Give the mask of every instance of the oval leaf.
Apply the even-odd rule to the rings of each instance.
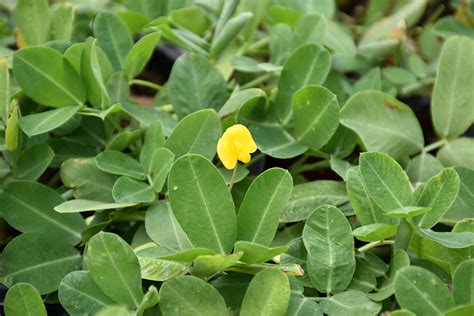
[[[18,283],[9,289],[5,297],[4,304],[4,310],[6,315],[11,316],[47,316],[47,312],[41,297],[38,291],[31,284],[25,283]]]

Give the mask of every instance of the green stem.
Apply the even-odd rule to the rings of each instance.
[[[166,88],[162,86],[148,81],[137,79],[133,79],[130,81],[130,85],[138,85],[154,89],[158,91]]]
[[[262,75],[249,82],[248,82],[240,87],[241,89],[242,90],[254,87],[263,82],[273,77],[274,75],[274,73],[266,73]]]
[[[393,240],[383,240],[379,241],[371,242],[359,248],[358,249],[359,252],[365,252],[375,247],[383,245],[391,245],[395,244],[395,241]]]
[[[447,144],[447,140],[446,139],[442,139],[427,146],[423,148],[422,152],[425,153],[426,153],[439,148]]]
[[[238,164],[237,163],[233,170],[232,176],[228,187],[229,191],[231,191],[233,187],[236,177]]]

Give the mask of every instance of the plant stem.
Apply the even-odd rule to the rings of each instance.
[[[254,87],[263,82],[269,79],[274,76],[274,73],[266,73],[262,75],[249,82],[248,82],[240,87],[241,89],[242,90]]]
[[[379,241],[371,242],[359,248],[358,249],[359,252],[365,252],[375,247],[383,245],[392,245],[396,242],[393,240],[383,240]]]
[[[447,143],[447,141],[446,139],[442,139],[429,145],[423,148],[422,152],[425,153],[426,153],[439,148],[443,146]]]
[[[238,164],[237,163],[233,170],[232,176],[228,187],[229,191],[231,191],[233,187],[236,177]]]
[[[132,79],[130,82],[131,85],[138,85],[154,89],[160,91],[158,90],[166,89],[162,86],[148,81],[137,79]]]

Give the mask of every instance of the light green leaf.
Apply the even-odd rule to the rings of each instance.
[[[473,314],[474,312],[474,304],[470,304],[472,305],[463,305],[457,306],[451,309],[444,314],[444,316],[469,316]]]
[[[103,49],[111,63],[114,70],[118,71],[122,70],[124,61],[127,55],[132,48],[133,44],[132,38],[125,23],[116,15],[111,12],[101,12],[96,16],[94,24],[94,34],[98,41],[99,46]]]
[[[445,43],[440,57],[439,66],[432,98],[431,112],[435,129],[438,135],[445,137],[454,137],[460,135],[469,128],[473,121],[474,117],[474,92],[471,88],[474,84],[474,78],[468,74],[474,72],[474,62],[472,58],[472,52],[474,49],[474,41],[466,37],[454,36],[448,39]]]
[[[407,206],[399,208],[386,212],[385,215],[388,216],[398,218],[403,218],[417,216],[425,213],[431,211],[431,207],[415,206]]]
[[[421,182],[423,183],[427,181],[432,177],[440,173],[443,169],[443,164],[437,159],[432,155],[428,153],[422,153],[411,159],[408,166],[406,171],[412,183],[417,183]]]
[[[298,21],[295,28],[294,35],[294,46],[295,48],[307,43],[313,43],[322,45],[324,41],[326,35],[327,27],[327,22],[325,18],[322,14],[316,13],[308,13],[302,16]]]
[[[222,29],[213,39],[209,52],[211,58],[217,57],[247,24],[254,17],[253,13],[249,12],[243,12],[236,16],[226,21],[226,22]]]
[[[159,257],[162,259],[183,262],[192,263],[193,260],[200,256],[208,255],[212,255],[217,254],[213,251],[205,248],[190,248],[179,252],[170,254],[166,254]]]
[[[355,290],[367,293],[372,291],[376,288],[377,284],[376,275],[374,271],[369,268],[367,261],[361,258],[356,257],[356,269],[354,273],[353,277],[347,289],[348,290]]]
[[[112,193],[112,188],[117,178],[117,177],[102,171],[96,166],[93,159],[87,158],[79,158],[75,159],[67,159],[61,166],[60,173],[61,179],[65,186],[74,190],[73,194],[75,198],[93,200],[105,202],[113,202]]]
[[[336,96],[332,92],[325,88],[320,86],[307,86],[295,92],[292,98],[292,103],[294,119],[294,127],[293,134],[297,141],[308,146],[311,149],[315,150],[319,149],[329,141],[331,137],[336,131],[339,124],[339,107]]]
[[[462,137],[449,142],[445,146],[440,149],[437,154],[437,158],[446,166],[462,166],[467,168],[474,169],[474,139],[465,137]]]
[[[87,211],[99,211],[104,210],[125,208],[130,207],[136,205],[136,203],[106,203],[98,201],[87,200],[81,199],[74,199],[62,203],[53,208],[55,211],[61,213],[75,213]]]
[[[226,87],[224,79],[221,74],[209,60],[209,59],[199,54],[185,54],[178,58],[174,64],[169,78],[168,85],[170,100],[177,115],[181,118],[196,111],[207,108],[212,108],[217,111],[221,108],[225,101]]]
[[[61,280],[70,272],[79,269],[81,265],[82,258],[78,251],[67,242],[65,242],[56,236],[36,233],[25,233],[15,238],[7,244],[3,251],[0,263],[0,282],[8,287],[21,282],[29,283],[35,287],[41,295],[56,291]]]
[[[124,304],[132,308],[138,307],[143,297],[143,293],[141,284],[140,267],[136,256],[130,246],[122,239],[117,234],[101,232],[94,236],[89,240],[86,252],[84,256],[84,260],[92,278],[99,288],[109,297],[118,303]]]
[[[281,76],[278,85],[278,92],[275,101],[277,117],[286,124],[290,120],[292,113],[291,103],[293,94],[301,88],[310,85],[317,85],[323,83],[329,71],[331,64],[331,57],[328,51],[320,45],[310,43],[300,46],[292,52],[284,64]]]
[[[0,58],[0,123],[5,123],[8,117],[10,100],[10,79],[8,67],[7,62],[7,58]]]
[[[228,314],[225,302],[223,298],[216,289],[206,282],[198,278],[191,276],[181,276],[164,283],[160,289],[160,309],[164,316],[169,316],[178,314],[183,315],[200,315],[219,316]]]
[[[169,280],[185,274],[189,272],[189,268],[187,265],[173,261],[161,259],[156,257],[150,249],[146,249],[137,253],[137,254],[140,265],[141,271],[141,276],[143,279],[155,281],[161,281],[161,282]]]
[[[168,7],[168,2],[164,2],[152,0],[123,0],[124,3],[128,10],[140,13],[152,19],[162,15],[166,15]]]
[[[177,158],[189,153],[202,155],[210,160],[216,154],[217,142],[222,132],[221,124],[219,118],[214,110],[206,109],[191,114],[184,118],[180,121],[166,141],[164,146],[173,152]]]
[[[415,266],[402,268],[397,274],[395,278],[395,294],[397,301],[402,308],[407,309],[418,315],[441,315],[454,305],[453,297],[449,290],[437,276],[425,269]]]
[[[39,183],[27,181],[16,181],[10,183],[4,187],[0,197],[1,212],[7,222],[12,226],[22,232],[29,233],[37,233],[52,234],[57,238],[72,245],[78,244],[81,239],[80,233],[85,227],[85,223],[82,217],[78,214],[59,214],[52,209],[57,205],[65,201],[55,190]]]
[[[132,48],[128,53],[124,61],[123,71],[129,78],[133,78],[140,74],[146,65],[155,49],[161,37],[161,32],[153,32],[142,37]]]
[[[58,291],[58,297],[61,304],[70,315],[82,315],[85,313],[90,313],[94,314],[106,306],[113,305],[115,302],[104,293],[96,284],[91,277],[89,271],[75,271],[68,274],[60,283]]]
[[[70,3],[58,3],[54,11],[52,12],[50,25],[51,33],[51,39],[54,40],[67,41],[71,41],[71,37],[74,25],[74,18],[75,10],[74,6]]]
[[[152,157],[151,168],[151,176],[152,182],[151,184],[155,192],[160,192],[163,188],[174,161],[175,156],[169,149],[165,148],[159,148],[155,150],[155,151]]]
[[[28,283],[17,283],[9,289],[5,297],[4,302],[4,309],[5,315],[12,316],[47,316],[47,312],[41,297],[39,293],[34,286]]]
[[[157,201],[159,202],[152,204],[146,213],[145,224],[146,232],[151,239],[158,244],[165,247],[176,250],[182,250],[192,248],[192,245],[185,233],[177,221],[169,203],[161,201]]]
[[[474,186],[474,170],[462,167],[455,167],[455,171],[458,173],[460,180],[460,186],[458,195],[456,199],[448,211],[444,216],[442,220],[444,222],[450,223],[452,225],[459,221],[472,216],[472,205],[474,205],[474,193],[472,189]]]
[[[95,157],[94,161],[97,167],[101,170],[113,174],[126,176],[141,180],[145,179],[145,172],[143,168],[136,160],[129,156],[121,152],[117,151],[108,150],[102,152]]]
[[[455,303],[459,305],[462,304],[474,304],[474,285],[472,281],[474,278],[474,259],[470,259],[465,261],[458,266],[454,274],[453,279],[453,294]]]
[[[366,185],[368,194],[383,210],[387,211],[412,205],[413,198],[409,181],[407,176],[403,170],[397,162],[389,156],[382,153],[372,152],[370,153],[364,153],[360,155],[360,169],[363,180]]]
[[[219,111],[218,114],[221,118],[231,114],[238,111],[246,102],[254,98],[261,97],[265,97],[266,93],[263,90],[255,88],[250,88],[252,89],[247,89],[239,91],[234,94],[233,93]]]
[[[347,101],[341,112],[341,123],[355,132],[360,138],[368,151],[381,151],[387,153],[396,158],[406,155],[411,155],[420,151],[424,144],[423,134],[419,123],[411,109],[408,106],[387,94],[381,91],[367,90],[355,94]]]
[[[247,191],[241,205],[237,216],[238,230],[238,240],[247,241],[260,244],[264,246],[269,246],[275,235],[283,209],[288,202],[292,189],[292,177],[287,171],[279,168],[272,168],[259,175],[252,183]]]
[[[347,204],[348,200],[346,189],[344,183],[339,181],[325,180],[319,180],[295,185],[293,188],[290,199],[283,212],[281,219],[282,222],[294,222],[307,219],[317,207],[324,205],[330,205],[340,207]]]
[[[163,131],[163,127],[160,121],[156,121],[147,127],[145,134],[143,146],[140,152],[139,161],[146,173],[150,173],[151,171],[153,156],[156,149],[163,146],[165,139]]]
[[[21,47],[44,44],[48,39],[49,24],[50,20],[49,17],[49,8],[47,0],[18,0],[13,15],[14,19],[19,32]]]
[[[126,176],[121,176],[115,183],[112,189],[112,195],[114,199],[117,203],[150,203],[154,201],[156,197],[151,187],[147,184],[143,182],[130,178]]]
[[[221,273],[227,268],[233,265],[239,261],[243,254],[242,252],[237,252],[232,254],[226,255],[219,254],[207,255],[202,255],[197,257],[193,260],[191,270],[191,274],[201,278],[209,277],[215,274]]]
[[[232,250],[237,234],[237,221],[233,202],[229,191],[222,177],[217,169],[210,161],[199,155],[189,154],[178,159],[174,164],[170,172],[168,184],[171,205],[176,218],[194,246],[208,248],[224,254]],[[207,230],[207,234],[202,234],[202,229]],[[192,207],[190,207],[190,201],[192,201]]]
[[[5,134],[5,140],[6,150],[13,151],[17,149],[19,144],[20,131],[19,126],[19,108],[15,101],[12,102],[13,106],[6,121]]]
[[[82,105],[86,98],[86,94],[83,81],[68,61],[56,50],[51,48],[35,46],[22,49],[13,54],[13,68],[16,80],[26,95],[38,103],[52,107],[61,107],[78,105]]]
[[[356,82],[352,88],[352,94],[356,94],[358,92],[366,90],[381,90],[381,75],[380,68],[376,67],[367,72],[367,73]]]
[[[288,316],[323,316],[322,312],[319,306],[315,301],[305,297],[300,297],[299,295],[293,294],[291,297],[286,314]]]
[[[337,294],[325,300],[320,303],[320,307],[323,312],[330,315],[362,316],[371,315],[376,315],[380,312],[382,305],[372,302],[365,293],[359,291],[353,290],[349,290],[344,292]]]
[[[21,152],[17,159],[16,166],[16,171],[18,179],[27,180],[37,180],[43,173],[48,167],[54,157],[54,153],[50,146],[46,144],[42,143],[38,143],[30,146]]]
[[[245,241],[237,241],[234,248],[236,252],[237,251],[243,252],[243,256],[239,260],[250,264],[255,263],[263,263],[270,260],[279,255],[287,251],[289,246],[284,246],[276,247],[272,248],[263,246],[259,244]]]
[[[240,315],[245,316],[257,315],[268,316],[281,316],[285,315],[287,309],[290,301],[290,287],[288,277],[283,273],[275,269],[268,269],[260,272],[252,279],[246,292],[243,300]]]
[[[420,229],[418,232],[420,236],[427,239],[432,240],[448,248],[453,249],[464,248],[469,247],[474,245],[474,232],[467,232],[469,231],[461,232],[439,232],[433,231],[426,229]]]
[[[368,242],[384,240],[394,235],[397,231],[397,225],[392,224],[378,223],[374,223],[376,224],[371,224],[357,228],[351,233],[359,240]]]
[[[69,121],[77,112],[80,108],[80,106],[67,106],[62,108],[57,109],[29,115],[21,117],[19,121],[20,127],[26,135],[30,137],[51,131]]]
[[[308,253],[307,267],[308,273],[312,283],[319,292],[328,293],[335,293],[343,291],[349,284],[355,271],[354,242],[353,238],[351,234],[352,230],[350,225],[343,213],[333,206],[322,206],[317,208],[306,222],[303,232],[303,241]]]
[[[169,14],[169,17],[171,21],[179,26],[184,28],[194,33],[199,36],[203,36],[212,24],[208,16],[206,11],[202,8],[198,6],[192,6],[190,7],[184,7],[176,10],[172,10]]]
[[[446,168],[437,175],[431,178],[425,185],[421,194],[418,199],[417,204],[421,206],[431,207],[431,211],[430,211],[412,219],[415,224],[422,228],[430,228],[437,224],[446,213],[455,200],[459,192],[460,182],[459,176],[453,168]]]

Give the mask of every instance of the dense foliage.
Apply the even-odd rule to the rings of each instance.
[[[54,315],[62,309],[72,315],[381,315],[472,315],[474,311],[474,142],[471,131],[474,120],[474,3],[470,1],[384,0],[353,1],[347,0],[76,0],[72,1],[2,0],[0,6],[0,281],[6,290],[3,307],[6,315]]]

